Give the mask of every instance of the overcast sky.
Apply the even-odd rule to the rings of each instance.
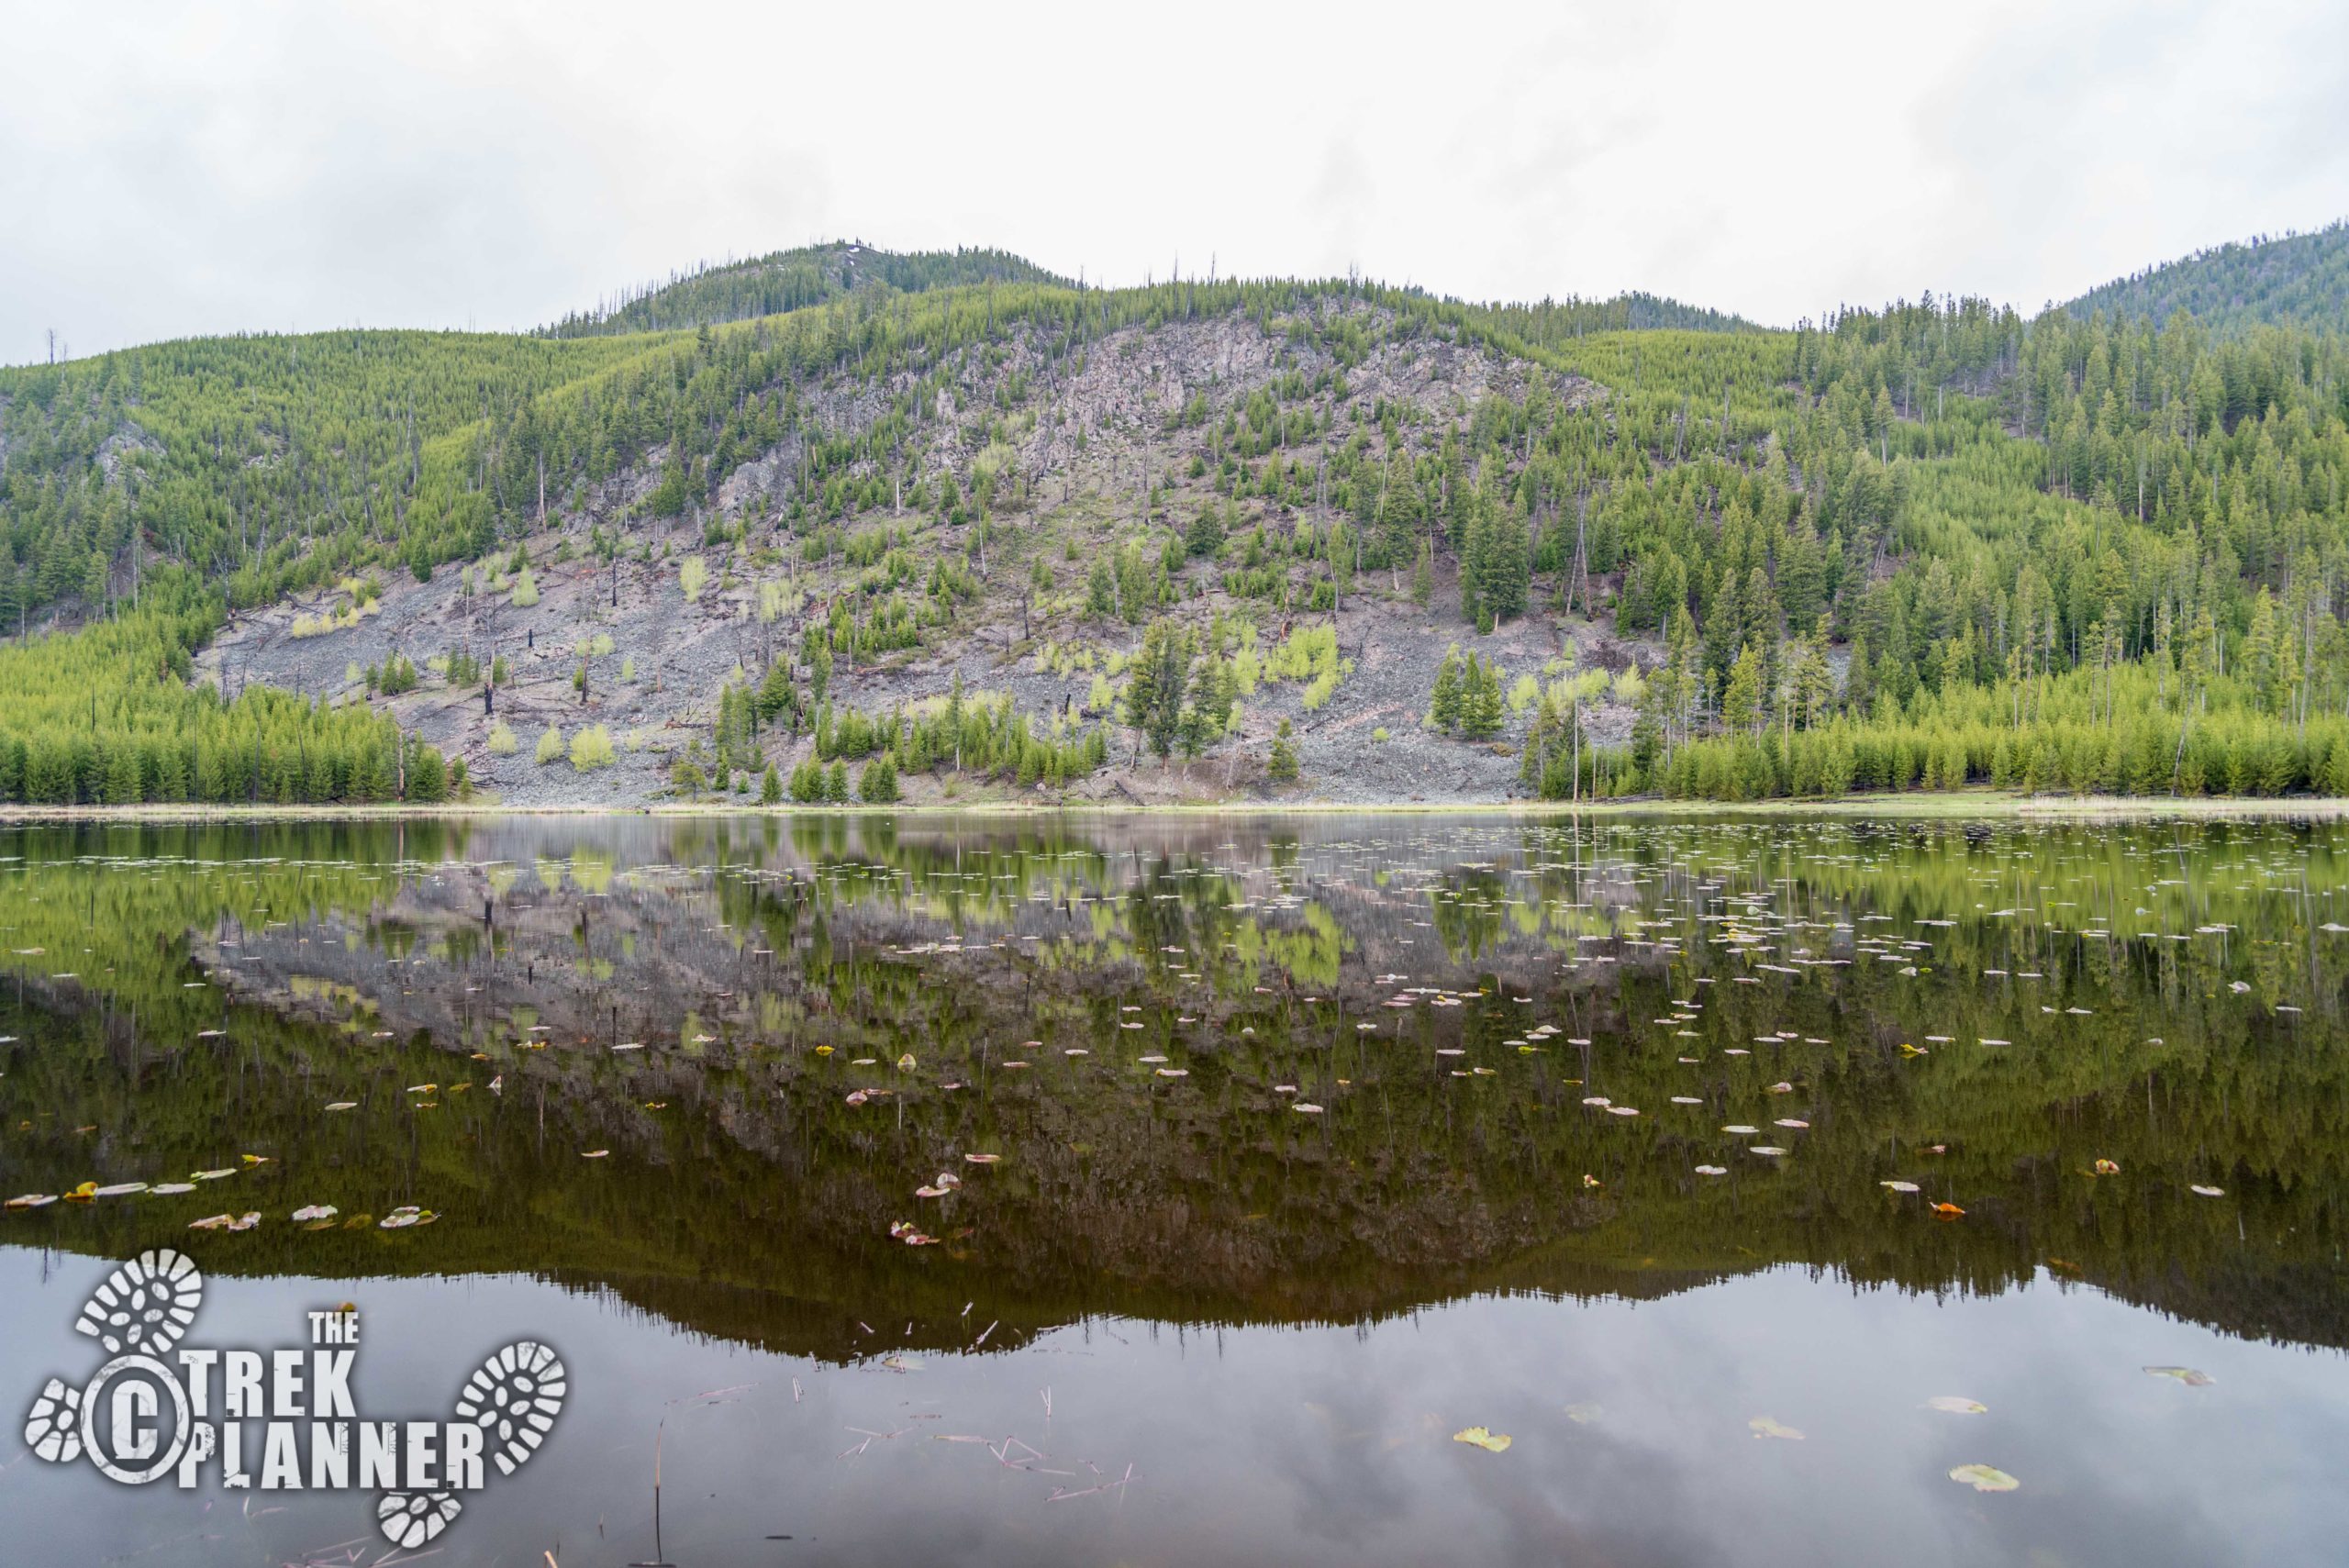
[[[1985,293],[2029,308],[2196,246],[2349,216],[2349,6],[2341,0],[2186,0],[2167,5],[1644,4],[1285,7],[1275,4],[1079,6],[664,4],[65,5],[0,0],[0,362],[43,358],[51,327],[74,354],[182,334],[348,325],[528,327],[672,269],[841,235],[898,250],[992,243],[1059,271],[1121,284],[1214,264],[1227,274],[1364,274],[1479,299],[1654,291],[1774,322],[1933,289]]]

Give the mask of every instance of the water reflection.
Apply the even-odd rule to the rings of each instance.
[[[925,1356],[923,1394],[1033,1443],[1034,1367],[1098,1362],[1093,1463],[1141,1464],[1154,1501],[1119,1487],[1113,1526],[941,1536],[956,1506],[986,1511],[1002,1475],[945,1481],[928,1505],[864,1529],[829,1510],[819,1535],[863,1552],[1428,1561],[1466,1539],[1496,1557],[1797,1560],[1720,1534],[1736,1506],[1777,1520],[1776,1491],[1893,1474],[1920,1493],[1769,1535],[1828,1561],[1885,1561],[1904,1532],[1957,1508],[2016,1561],[2227,1561],[2247,1537],[2195,1513],[2270,1443],[2235,1444],[2158,1508],[2142,1494],[2227,1429],[2221,1401],[2138,1369],[2222,1355],[2209,1331],[2294,1346],[2343,1343],[2339,948],[2343,830],[2297,823],[2058,827],[1385,818],[976,819],[796,818],[27,828],[0,836],[2,1187],[31,1197],[232,1169],[184,1194],[62,1201],[10,1213],[0,1240],[106,1259],[169,1242],[222,1275],[365,1280],[429,1301],[437,1276],[525,1273],[652,1314],[581,1329],[614,1379],[678,1327],[762,1352],[771,1402],[791,1375],[903,1380],[884,1357]],[[2244,1344],[2222,1399],[2313,1438],[2304,1354]],[[2045,1429],[1958,1454],[1951,1425],[2070,1407],[2110,1461],[2091,1466]],[[1248,1538],[1186,1516],[1176,1482],[1264,1502]],[[2025,1475],[2025,1492],[1976,1499],[1943,1473],[1978,1459]],[[829,1422],[798,1463],[866,1466]],[[2144,1529],[2079,1534],[2087,1507],[2130,1509]],[[716,1509],[705,1553],[765,1534]],[[1516,1435],[1503,1455],[1448,1441],[1472,1422]],[[2320,1518],[2296,1496],[2267,1539],[2297,1541]],[[1988,1418],[1917,1411],[1953,1392],[1990,1405]],[[186,1229],[219,1209],[264,1216],[244,1233]],[[596,1496],[586,1461],[562,1462],[562,1496]],[[1805,1431],[1802,1444],[1753,1438],[1761,1416]],[[379,1228],[403,1204],[439,1216],[427,1227]],[[287,1220],[308,1204],[337,1208],[331,1229]]]

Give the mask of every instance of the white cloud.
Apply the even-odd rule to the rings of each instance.
[[[896,248],[996,243],[1063,272],[1132,283],[1172,265],[1251,273],[1364,273],[1487,299],[1650,289],[1780,322],[1831,306],[1954,287],[2033,306],[2197,246],[2349,213],[2349,12],[2332,3],[1908,6],[1849,4],[1297,8],[1194,5],[1178,9],[582,4],[555,6],[11,7],[0,82],[0,361],[34,357],[51,325],[79,351],[184,333],[345,324],[526,327],[672,268],[849,233]]]

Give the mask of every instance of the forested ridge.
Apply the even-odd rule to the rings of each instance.
[[[1259,386],[1190,385],[1160,417],[1200,443],[1188,473],[1130,473],[1108,501],[1126,541],[1072,597],[1023,597],[1054,629],[1169,618],[1158,656],[1104,708],[1160,753],[1240,746],[1212,662],[1234,648],[1201,614],[1309,614],[1362,595],[1427,602],[1434,564],[1456,571],[1469,636],[1527,615],[1605,626],[1640,649],[1629,671],[1542,670],[1461,737],[1517,744],[1527,791],[1554,797],[1660,793],[1728,798],[1988,782],[2028,788],[2247,794],[2349,790],[2349,354],[2337,332],[2193,315],[2020,314],[1979,300],[1922,298],[1781,331],[1686,329],[1731,320],[1653,299],[1479,306],[1357,281],[1216,281],[1080,289],[991,251],[863,257],[882,286],[837,282],[839,246],[707,271],[541,337],[358,332],[190,340],[0,373],[0,489],[6,508],[0,623],[22,634],[36,611],[123,615],[168,561],[233,610],[376,571],[429,574],[592,514],[596,550],[651,557],[647,527],[697,526],[730,572],[779,575],[870,539],[782,662],[788,708],[816,661],[949,639],[1007,610],[984,586],[1009,570],[1050,580],[1037,522],[1093,426],[1065,398],[1094,356],[1190,323],[1238,322],[1275,346],[1275,373]],[[1348,375],[1377,354],[1479,357],[1512,376],[1443,409],[1355,394]],[[0,679],[0,728],[27,745],[57,719]],[[635,320],[696,321],[691,330],[626,333]],[[616,478],[644,481],[607,506]]]
[[[701,267],[629,290],[588,311],[571,314],[542,330],[553,338],[609,336],[718,325],[790,312],[832,300],[860,288],[909,292],[1004,282],[1067,284],[1066,281],[1016,255],[990,248],[896,254],[847,240]]]
[[[2349,329],[2349,225],[2337,221],[2313,233],[2265,237],[2217,246],[2100,285],[2069,303],[2068,310],[2082,317],[2099,314],[2151,319],[2157,325],[2174,313],[2190,314],[2216,331],[2232,331],[2256,325],[2293,325],[2337,331]]]

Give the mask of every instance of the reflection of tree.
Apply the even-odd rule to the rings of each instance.
[[[2321,1049],[2341,1007],[2306,895],[2341,884],[2331,829],[1898,829],[1765,824],[1395,829],[1375,847],[1328,827],[1266,839],[1230,825],[939,824],[795,817],[786,830],[700,819],[626,829],[540,824],[476,830],[467,863],[420,824],[28,832],[5,875],[15,1015],[0,1096],[8,1192],[172,1176],[270,1153],[212,1205],[380,1213],[416,1201],[447,1217],[422,1233],[262,1231],[197,1243],[216,1268],[350,1273],[528,1268],[603,1284],[711,1329],[837,1353],[857,1316],[948,1319],[982,1290],[1017,1324],[1105,1308],[1173,1318],[1353,1318],[1486,1286],[1647,1294],[1779,1262],[1914,1290],[1999,1290],[2045,1266],[2241,1332],[2349,1344],[2339,1262],[2345,1070]],[[13,1217],[0,1235],[109,1253],[184,1234],[210,1194]],[[941,1208],[911,1189],[974,1149],[1008,1156]],[[1781,1169],[1715,1129],[1805,1118]],[[1940,1225],[1877,1184],[1898,1176],[1969,1210]],[[1403,985],[1451,987],[1460,1006],[1382,1006]],[[908,1251],[886,1233],[915,1218],[949,1241]],[[1189,1076],[1161,1080],[1138,1056],[1166,1055]],[[1582,1105],[1593,1094],[1642,1112],[1620,1118]]]

